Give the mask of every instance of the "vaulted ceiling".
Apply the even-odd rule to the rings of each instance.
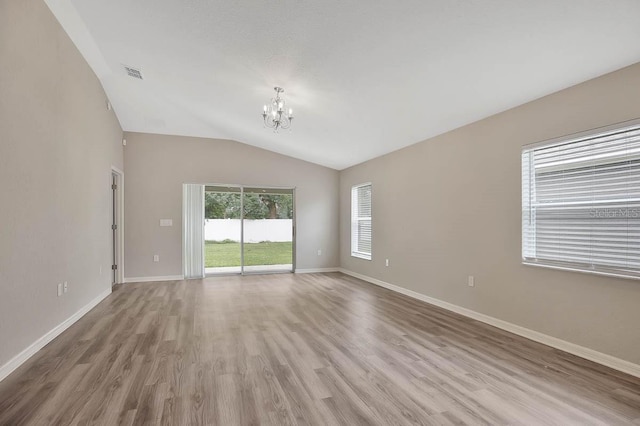
[[[45,0],[102,82],[124,130],[142,132],[231,139],[337,169],[342,169],[453,129],[586,80],[640,61],[640,0],[377,0],[365,1],[331,0],[233,0]],[[284,96],[296,117],[292,130],[276,134],[262,125],[262,105],[272,97],[274,85],[285,87]],[[141,69],[144,81],[127,76],[123,64]]]

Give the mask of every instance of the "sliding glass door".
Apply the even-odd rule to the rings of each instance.
[[[202,233],[204,257],[204,275],[285,272],[293,272],[295,247],[294,228],[294,189],[288,188],[244,187],[240,185],[203,185],[204,191],[203,207],[204,211],[204,228]]]
[[[294,202],[292,189],[259,188],[245,187],[243,191],[243,247],[244,273],[280,272],[293,271],[293,206]]]
[[[205,186],[204,213],[205,222],[204,229],[205,274],[219,274],[242,273],[242,251],[241,247],[242,237],[241,223],[242,209],[242,188],[231,186]]]

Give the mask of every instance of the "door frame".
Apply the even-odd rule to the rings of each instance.
[[[295,273],[296,269],[296,249],[297,245],[296,224],[297,209],[296,204],[296,186],[290,186],[257,185],[237,184],[214,183],[201,184],[205,187],[204,193],[206,197],[206,186],[212,186],[238,188],[240,189],[241,225],[240,247],[241,253],[241,269],[240,273],[231,273],[231,275],[252,275],[259,274],[282,273]],[[292,267],[290,271],[267,271],[245,272],[244,266],[244,188],[253,188],[281,190],[292,190],[292,203],[293,207],[292,222]],[[215,276],[224,274],[207,275],[205,271],[204,277]],[[203,247],[205,241],[203,232]]]
[[[110,187],[111,187],[114,175],[116,179],[115,199],[116,203],[115,214],[116,233],[115,250],[115,259],[117,267],[115,276],[116,282],[113,284],[119,284],[124,283],[124,221],[125,217],[124,212],[124,172],[115,166],[111,166],[110,181]]]

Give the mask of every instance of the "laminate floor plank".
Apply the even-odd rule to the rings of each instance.
[[[225,425],[640,425],[640,379],[625,374],[445,310],[338,273],[216,277],[199,280],[125,284],[0,383],[0,425]]]

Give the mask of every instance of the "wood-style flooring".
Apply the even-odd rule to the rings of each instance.
[[[444,310],[338,273],[325,274],[222,277],[188,281],[119,285],[113,294],[0,383],[0,425],[129,425],[133,424],[196,425],[311,424],[315,425],[514,424],[595,425],[640,424],[640,380]]]

